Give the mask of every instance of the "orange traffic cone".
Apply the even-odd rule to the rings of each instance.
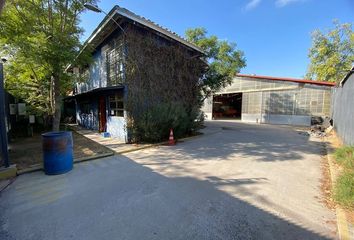
[[[173,129],[171,128],[170,130],[169,143],[167,144],[171,145],[175,145],[175,142],[173,133]]]

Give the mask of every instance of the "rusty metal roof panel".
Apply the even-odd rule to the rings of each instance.
[[[329,82],[325,82],[312,80],[302,79],[291,78],[279,77],[266,76],[254,75],[238,74],[235,76],[240,77],[244,77],[251,78],[268,80],[281,81],[285,81],[298,83],[311,84],[324,86],[328,86],[332,87],[336,85],[335,83]]]

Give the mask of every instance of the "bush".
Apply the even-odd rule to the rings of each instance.
[[[334,154],[336,160],[338,164],[342,165],[345,169],[346,168],[354,170],[354,146],[344,146],[344,147],[337,149]]]
[[[144,112],[140,114],[140,117],[135,117],[133,124],[131,124],[130,128],[132,140],[134,142],[158,142],[163,141],[168,139],[171,127],[173,130],[175,138],[180,138],[185,136],[191,134],[197,130],[200,124],[199,120],[196,120],[200,112],[196,109],[189,110],[180,103],[162,103],[151,107]]]
[[[354,171],[347,171],[340,175],[335,185],[335,197],[336,201],[343,205],[343,206],[351,208],[354,208]]]

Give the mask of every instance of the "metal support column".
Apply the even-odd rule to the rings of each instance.
[[[0,62],[0,133],[1,149],[1,153],[4,164],[6,168],[10,166],[8,154],[8,147],[7,136],[6,121],[5,102],[4,80],[3,68],[3,64],[4,63]]]

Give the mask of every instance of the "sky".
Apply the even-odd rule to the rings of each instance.
[[[311,33],[315,30],[327,31],[333,27],[333,20],[337,19],[342,23],[347,22],[354,23],[354,0],[217,0],[177,0],[173,1],[159,0],[101,0],[97,5],[108,13],[114,5],[118,5],[155,22],[162,26],[166,27],[182,36],[187,28],[203,27],[208,30],[208,34],[217,36],[221,39],[236,43],[238,49],[244,52],[248,66],[242,69],[240,73],[273,76],[303,78],[306,73],[308,62],[308,51],[311,46]],[[87,11],[81,15],[81,25],[85,30],[82,40],[86,40],[91,33],[104,18],[104,14]]]

